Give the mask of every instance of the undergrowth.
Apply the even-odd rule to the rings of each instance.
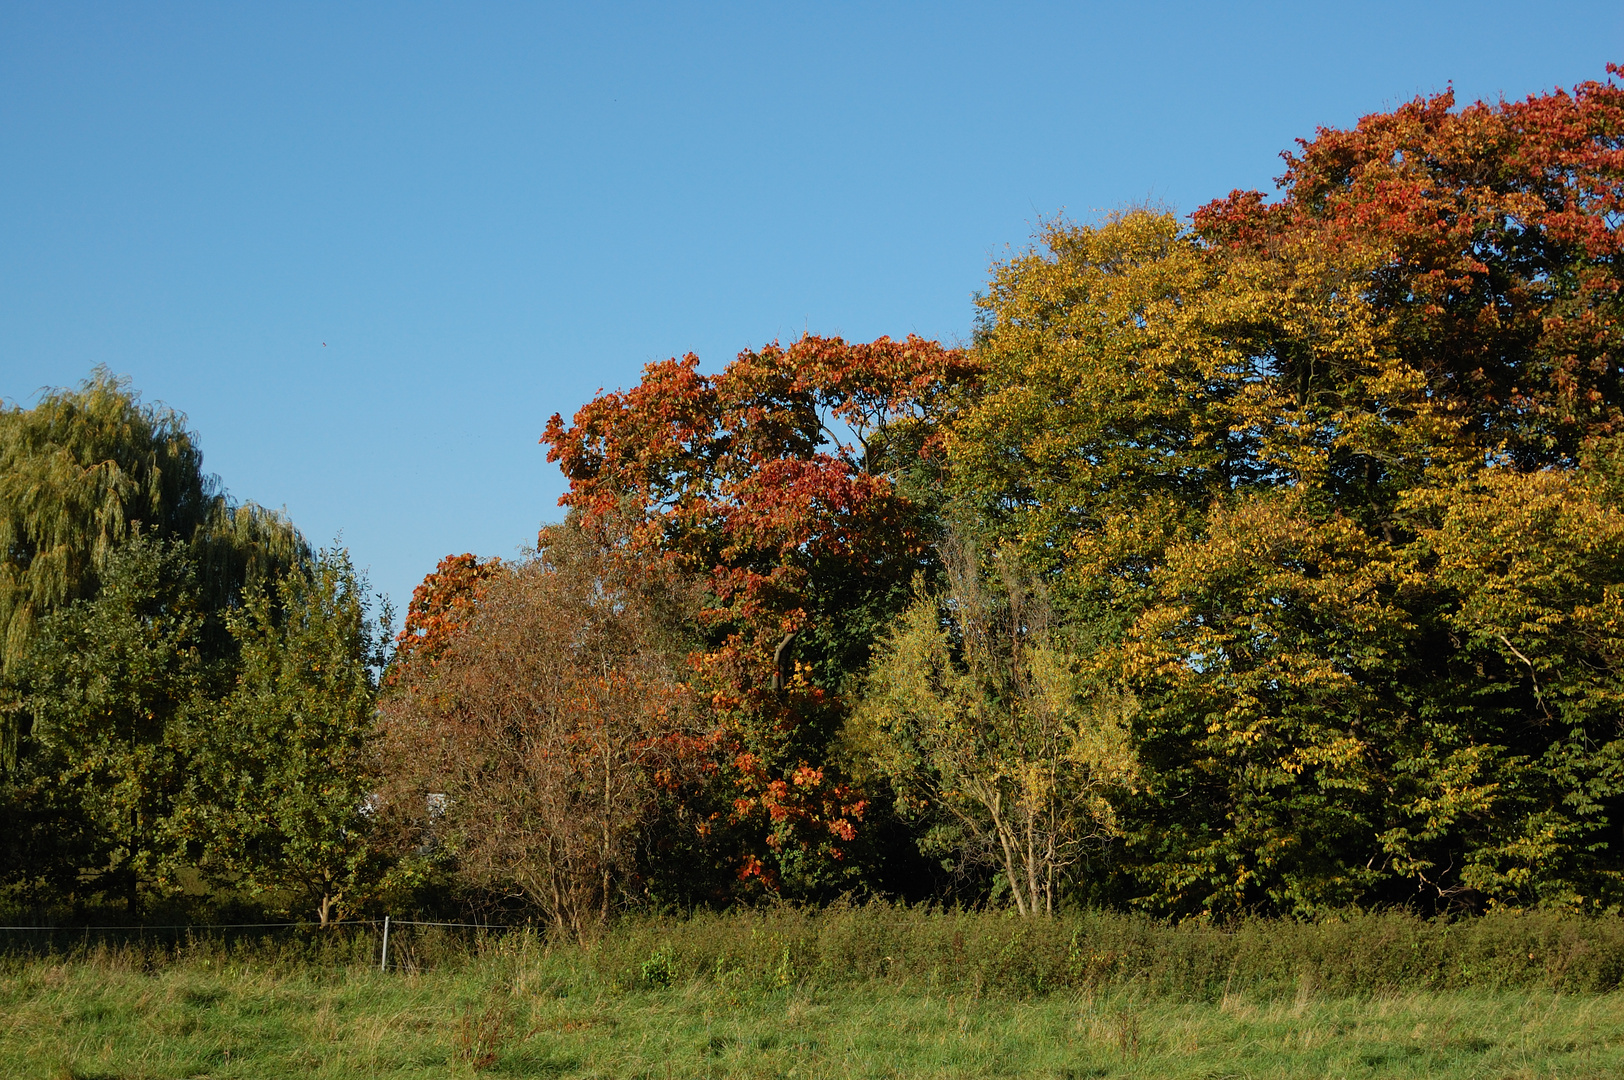
[[[756,989],[877,983],[1019,996],[1069,991],[1127,990],[1155,997],[1212,1001],[1239,991],[1271,998],[1307,986],[1341,996],[1459,990],[1541,990],[1565,993],[1606,993],[1624,984],[1624,918],[1504,912],[1456,920],[1426,920],[1400,912],[1358,913],[1314,923],[1258,919],[1220,927],[1191,922],[1173,925],[1134,915],[1087,911],[1038,920],[998,912],[946,910],[875,903],[808,909],[786,906],[676,917],[628,916],[591,941],[557,940],[529,927],[466,929],[394,925],[389,968],[412,972],[518,957],[541,958],[607,990],[659,988],[696,980]],[[44,957],[81,958],[154,970],[172,964],[238,963],[275,970],[360,968],[379,963],[381,942],[376,925],[294,932],[215,931],[203,926],[169,934],[127,928],[109,936],[86,930],[0,935],[0,966]]]
[[[1222,929],[1095,913],[1046,920],[872,905],[623,920],[595,942],[551,941],[532,930],[469,933],[441,928],[396,928],[388,971],[379,971],[379,938],[366,926],[302,935],[208,935],[98,943],[87,933],[48,949],[13,947],[0,958],[0,1075],[57,1080],[174,1077],[534,1075],[594,1077],[1017,1076],[1088,1077],[1595,1077],[1624,1075],[1624,932],[1619,921],[1508,913],[1448,923],[1380,913],[1314,924],[1262,921]]]

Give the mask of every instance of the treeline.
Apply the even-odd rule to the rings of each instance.
[[[712,376],[691,356],[648,366],[641,384],[551,420],[542,439],[568,479],[567,515],[524,561],[448,557],[415,593],[393,659],[383,668],[343,557],[260,542],[255,559],[220,556],[224,520],[278,524],[199,487],[197,523],[83,532],[84,581],[38,600],[8,634],[8,813],[31,815],[12,881],[61,896],[160,885],[170,866],[289,905],[510,903],[582,935],[627,904],[665,909],[847,895],[1008,905],[1027,914],[1080,904],[1214,918],[1404,905],[1424,913],[1538,907],[1614,913],[1624,901],[1624,235],[1624,88],[1609,82],[1458,110],[1447,93],[1317,135],[1289,156],[1277,199],[1237,191],[1190,216],[1136,208],[1090,226],[1051,222],[1031,249],[993,267],[970,346],[814,337],[746,352]],[[86,687],[111,685],[138,627],[152,650],[139,689],[205,705],[130,705],[127,727]],[[8,597],[46,549],[41,525],[9,525]],[[173,626],[130,605],[175,588]],[[168,785],[150,810],[119,768]],[[0,421],[21,432],[64,394]],[[23,522],[30,512],[8,486],[3,514]]]
[[[287,517],[251,503],[236,504],[203,469],[195,437],[172,410],[142,404],[125,383],[99,370],[78,389],[49,392],[34,409],[0,409],[0,624],[4,647],[0,679],[0,815],[0,883],[14,906],[77,911],[120,905],[132,916],[165,901],[232,898],[328,920],[362,880],[375,881],[379,855],[365,842],[365,800],[371,788],[376,682],[384,641],[367,615],[362,588],[343,550],[313,551]]]

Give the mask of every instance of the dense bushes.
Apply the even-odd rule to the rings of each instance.
[[[1335,995],[1399,993],[1425,990],[1539,988],[1567,992],[1616,990],[1624,978],[1624,923],[1552,914],[1492,914],[1460,921],[1431,921],[1400,913],[1355,913],[1314,923],[1247,919],[1225,928],[1193,923],[1171,925],[1140,916],[1105,912],[1073,913],[1037,921],[991,912],[947,911],[876,904],[853,907],[834,905],[819,911],[780,907],[756,913],[701,914],[685,919],[628,919],[581,959],[604,975],[630,985],[662,980],[733,979],[753,985],[822,984],[875,980],[1003,993],[1030,993],[1064,989],[1131,990],[1149,995],[1215,1000],[1230,992],[1277,996],[1308,990]]]
[[[625,917],[592,942],[533,928],[394,927],[390,969],[407,971],[478,966],[568,993],[629,992],[682,985],[695,980],[755,991],[879,983],[919,989],[1020,996],[1064,991],[1208,1001],[1243,995],[1252,998],[1386,995],[1441,991],[1542,990],[1564,993],[1604,993],[1624,988],[1624,922],[1554,913],[1497,913],[1461,920],[1425,920],[1401,912],[1354,913],[1313,923],[1253,918],[1222,927],[1191,922],[1175,925],[1136,915],[1075,911],[1047,919],[1023,919],[1007,913],[898,905],[837,903],[817,910],[777,904],[761,910]],[[111,934],[5,935],[7,963],[40,954],[92,958],[144,968],[197,964],[294,971],[377,967],[381,926],[370,923],[325,930],[123,931]]]

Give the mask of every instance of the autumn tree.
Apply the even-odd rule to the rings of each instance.
[[[947,589],[938,597],[917,580],[914,601],[878,646],[863,700],[846,735],[855,749],[873,761],[891,782],[904,817],[921,823],[947,816],[925,840],[932,848],[955,847],[966,862],[996,865],[1019,913],[1052,914],[1065,894],[1066,875],[1088,843],[1118,834],[1114,798],[1134,786],[1138,772],[1126,722],[1135,707],[1131,697],[1115,687],[1089,687],[1073,658],[1053,639],[1049,604],[1007,551],[994,561],[1001,574],[989,584],[968,544],[949,544]]]
[[[1363,120],[1351,131],[1322,130],[1288,159],[1278,202],[1239,192],[1195,215],[1199,235],[1239,266],[1321,264],[1314,276],[1338,282],[1367,331],[1366,359],[1355,363],[1324,356],[1325,334],[1309,335],[1278,322],[1268,330],[1267,376],[1292,391],[1272,423],[1276,440],[1299,442],[1314,468],[1284,474],[1304,500],[1297,516],[1335,533],[1344,514],[1368,536],[1363,604],[1386,612],[1375,626],[1337,618],[1376,670],[1320,647],[1322,660],[1353,676],[1386,723],[1343,724],[1343,755],[1375,785],[1369,865],[1388,874],[1386,896],[1419,895],[1434,902],[1615,904],[1606,834],[1619,815],[1616,724],[1571,705],[1560,722],[1540,679],[1542,665],[1560,662],[1575,697],[1597,703],[1612,694],[1609,633],[1579,629],[1618,577],[1607,551],[1609,486],[1599,469],[1619,428],[1620,209],[1624,193],[1624,90],[1609,80],[1511,102],[1456,104],[1447,92]],[[1572,499],[1571,512],[1553,515],[1553,501]],[[1549,634],[1553,620],[1572,632]]]
[[[389,682],[399,681],[409,670],[422,666],[432,666],[444,652],[456,634],[466,627],[491,580],[502,573],[502,560],[495,558],[482,559],[470,553],[445,556],[416,588],[406,610],[404,625],[395,640]]]
[[[481,602],[432,664],[405,668],[382,704],[387,732],[383,758],[392,775],[387,789],[394,815],[416,820],[418,837],[433,836],[449,853],[464,884],[498,895],[513,891],[540,910],[557,930],[579,938],[593,935],[634,885],[638,839],[654,811],[660,787],[690,747],[692,732],[681,673],[681,622],[688,606],[671,582],[623,557],[577,520],[543,532],[543,546],[533,560],[504,564],[485,575]]]
[[[912,576],[931,565],[936,491],[929,449],[956,390],[974,379],[975,365],[960,353],[914,337],[860,344],[809,336],[793,344],[744,352],[714,377],[701,374],[694,356],[649,365],[638,387],[600,396],[579,410],[570,424],[554,415],[543,438],[571,484],[561,502],[588,522],[631,512],[635,521],[626,542],[630,549],[702,577],[708,587],[700,617],[707,639],[693,657],[693,681],[707,704],[721,767],[731,779],[730,823],[740,877],[808,894],[847,881],[867,800],[844,780],[827,751],[846,713],[845,692],[864,665],[877,630],[907,604]]]
[[[1390,412],[1431,411],[1435,399],[1456,415],[1457,439],[1504,453],[1517,468],[1575,464],[1587,437],[1617,433],[1620,416],[1620,286],[1621,140],[1624,136],[1624,89],[1611,79],[1513,101],[1477,102],[1457,110],[1451,90],[1364,118],[1351,130],[1322,129],[1287,158],[1280,199],[1269,204],[1260,193],[1238,191],[1199,210],[1193,220],[1203,239],[1236,251],[1263,255],[1311,243],[1337,263],[1352,255],[1366,266],[1356,279],[1361,296],[1378,312],[1394,356],[1415,374],[1408,387],[1391,386],[1382,403]],[[1278,355],[1279,376],[1311,396],[1331,389],[1336,374],[1316,365],[1311,351],[1297,347]]]
[[[1177,914],[1269,909],[1310,913],[1350,903],[1613,905],[1619,732],[1611,721],[1613,632],[1602,615],[1618,577],[1609,549],[1614,487],[1607,477],[1616,422],[1620,88],[1591,82],[1573,91],[1456,110],[1447,94],[1364,119],[1353,132],[1323,131],[1289,159],[1279,201],[1241,192],[1197,212],[1193,231],[1166,216],[1137,210],[1090,228],[1054,225],[1038,250],[996,267],[977,340],[987,388],[948,436],[955,481],[985,529],[1051,575],[1069,638],[1093,672],[1122,680],[1141,704],[1132,724],[1146,783],[1123,810],[1131,875],[1122,896]]]
[[[1418,535],[1407,553],[1431,587],[1450,601],[1437,615],[1448,641],[1447,666],[1433,665],[1423,675],[1441,677],[1416,698],[1425,715],[1442,719],[1424,762],[1404,777],[1402,814],[1381,837],[1384,850],[1408,876],[1509,903],[1542,903],[1592,909],[1615,903],[1624,892],[1624,869],[1615,839],[1624,810],[1624,742],[1617,718],[1624,703],[1624,611],[1624,447],[1617,438],[1591,440],[1576,469],[1483,469],[1460,482],[1412,491],[1402,506]]]

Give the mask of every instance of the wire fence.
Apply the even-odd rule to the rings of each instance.
[[[388,915],[381,919],[332,920],[325,924],[308,920],[266,922],[76,925],[0,925],[0,955],[81,957],[95,952],[143,955],[150,963],[162,954],[247,955],[331,966],[357,966],[368,963],[382,970],[416,971],[482,953],[493,937],[534,930],[530,925],[403,919]]]

